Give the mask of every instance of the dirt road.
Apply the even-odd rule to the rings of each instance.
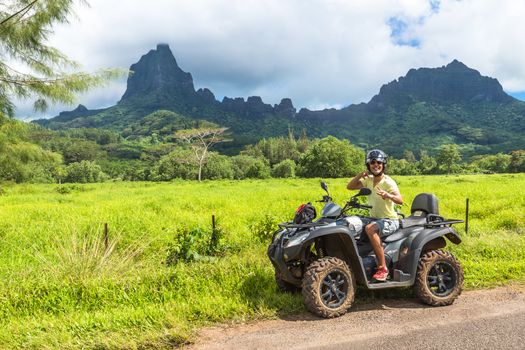
[[[257,322],[232,326],[220,326],[202,330],[195,344],[191,345],[187,349],[366,349],[379,349],[387,347],[391,349],[525,349],[525,288],[521,286],[510,286],[487,290],[464,292],[453,305],[445,307],[428,307],[412,299],[385,300],[370,304],[354,306],[344,317],[327,320],[318,318],[306,313],[292,318]]]

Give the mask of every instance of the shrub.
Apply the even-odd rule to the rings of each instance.
[[[233,179],[234,175],[231,159],[227,156],[213,152],[209,153],[207,161],[203,168],[202,175],[202,179]]]
[[[286,159],[275,165],[272,170],[271,174],[273,177],[280,178],[286,178],[295,177],[295,171],[296,165],[294,161],[290,159]]]
[[[64,185],[56,187],[55,190],[57,193],[64,194],[68,194],[74,192],[85,192],[86,190],[86,188],[81,185],[71,184],[73,185]]]
[[[185,227],[178,229],[174,240],[168,245],[166,261],[166,264],[170,266],[175,265],[180,262],[207,261],[212,261],[215,257],[224,255],[228,247],[222,244],[224,233],[220,227],[216,226],[215,229],[207,230],[199,227],[192,229]]]
[[[2,140],[3,135],[0,131],[0,180],[14,181],[18,183],[25,182],[30,182],[37,183],[42,182],[47,183],[54,182],[53,169],[63,163],[60,154],[45,150],[38,146],[27,142],[17,142],[12,140],[6,143],[6,139]]]
[[[177,178],[188,179],[197,179],[198,169],[195,163],[193,154],[191,150],[181,148],[177,148],[165,156],[161,157],[156,168],[156,180],[167,181]]]
[[[234,177],[235,179],[254,178],[259,178],[261,179],[270,177],[270,168],[268,162],[264,159],[243,155],[239,155],[231,158],[233,166]]]
[[[278,220],[272,215],[267,213],[259,219],[249,224],[249,229],[259,241],[264,242],[268,242],[271,238],[274,233],[278,228],[277,224]]]
[[[66,168],[67,175],[64,182],[83,183],[87,183],[102,182],[107,180],[107,176],[95,162],[87,161],[82,161],[69,164]]]

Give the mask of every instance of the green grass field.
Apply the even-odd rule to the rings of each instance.
[[[318,179],[234,181],[151,183],[111,183],[87,185],[0,185],[0,348],[94,348],[170,348],[190,340],[195,329],[213,322],[269,318],[303,311],[301,296],[276,292],[273,279],[273,269],[265,254],[268,241],[263,240],[270,224],[291,219],[294,210],[300,203],[319,199],[323,194]],[[525,186],[525,174],[510,175],[406,177],[395,177],[407,204],[401,211],[408,213],[412,199],[419,192],[433,192],[439,197],[442,216],[464,219],[465,197],[470,198],[470,233],[465,236],[463,224],[456,227],[465,241],[459,246],[447,246],[460,260],[465,270],[465,284],[467,288],[487,287],[525,278],[525,196],[520,192]],[[192,246],[201,247],[210,241],[211,215],[216,215],[223,236],[218,245],[218,257],[198,259],[194,262],[166,263],[168,255],[179,247],[183,230],[203,229]],[[342,203],[351,193],[345,189],[347,179],[326,180],[336,201]],[[410,292],[374,293],[358,290],[357,303],[367,302],[370,298],[395,297]],[[110,237],[105,247],[103,223],[108,223]]]

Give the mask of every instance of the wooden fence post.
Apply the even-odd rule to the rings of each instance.
[[[108,240],[109,240],[108,235],[108,224],[106,223],[104,223],[104,240],[105,250],[107,253],[109,243]]]
[[[465,233],[468,234],[469,215],[469,198],[466,198],[466,210],[465,227]]]

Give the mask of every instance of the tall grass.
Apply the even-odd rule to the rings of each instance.
[[[273,222],[289,220],[298,204],[319,199],[323,195],[318,179],[305,180],[282,180],[149,183],[113,183],[86,185],[4,185],[0,200],[0,314],[0,348],[172,348],[189,340],[195,328],[212,322],[274,317],[303,310],[301,297],[294,295],[278,293],[274,286],[273,269],[265,255],[267,236]],[[525,278],[525,199],[517,190],[525,186],[525,174],[512,175],[396,177],[405,201],[410,203],[418,192],[433,192],[439,197],[442,216],[464,219],[465,197],[470,199],[470,228],[467,236],[462,225],[456,226],[464,240],[460,246],[448,246],[464,265],[467,288],[489,286]],[[189,259],[167,264],[170,249],[181,242],[180,232],[199,232],[199,244],[206,245],[211,239],[211,214],[218,218],[222,237],[217,244],[222,251],[215,259]],[[347,179],[327,180],[334,200],[342,203],[350,194],[345,188]],[[103,237],[103,223],[109,223],[109,240],[107,246]],[[378,295],[361,292],[362,298]],[[409,204],[401,211],[409,213]]]

